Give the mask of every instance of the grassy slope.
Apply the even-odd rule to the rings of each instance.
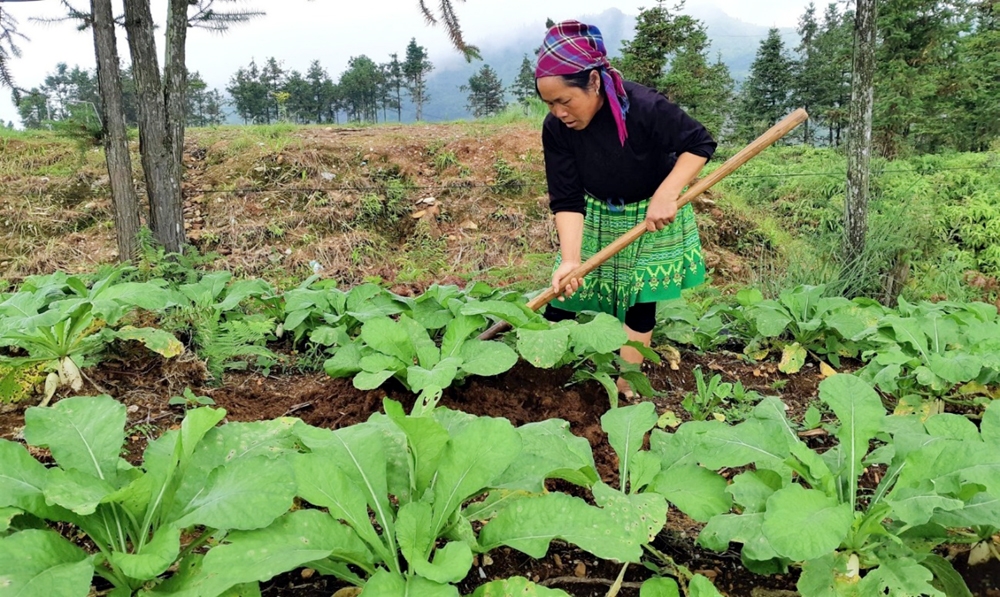
[[[476,278],[529,291],[545,284],[556,243],[546,204],[539,130],[541,110],[526,117],[516,108],[489,120],[438,125],[307,127],[284,125],[190,129],[186,151],[185,207],[189,238],[201,253],[220,253],[219,264],[243,275],[262,275],[283,285],[293,284],[315,270],[349,284],[376,279],[404,289],[439,280],[458,282]],[[891,272],[909,271],[904,292],[908,297],[994,298],[1000,268],[1000,162],[996,154],[963,154],[925,157],[874,165],[871,245],[865,275],[848,276],[873,293]],[[844,158],[832,150],[784,146],[768,150],[723,182],[710,194],[717,205],[701,209],[700,223],[717,285],[751,283],[769,289],[836,280],[840,271],[836,258],[844,196]],[[0,277],[14,278],[55,269],[87,270],[115,258],[108,185],[100,151],[48,133],[2,131],[0,139]],[[136,159],[136,184],[142,188],[141,173]]]

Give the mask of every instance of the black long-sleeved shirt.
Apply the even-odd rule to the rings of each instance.
[[[659,92],[625,80],[624,85],[630,101],[630,107],[625,120],[628,133],[624,148],[621,144],[614,119],[607,100],[585,129],[578,131],[569,128],[551,114],[544,119],[542,138],[551,210],[555,212],[565,211],[585,213],[584,193],[603,201],[632,203],[651,197],[672,169],[678,154],[688,152],[710,160],[717,145],[705,128]]]

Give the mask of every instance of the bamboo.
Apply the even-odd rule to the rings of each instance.
[[[682,207],[710,188],[768,147],[783,137],[809,117],[804,109],[800,108],[787,116],[728,160],[717,169],[691,186],[678,200],[678,208]],[[639,224],[600,251],[567,276],[569,278],[582,278],[597,268],[610,258],[643,235],[646,231],[646,223]],[[558,294],[550,286],[526,304],[531,309],[536,311],[556,298]],[[500,321],[482,333],[478,339],[488,340],[511,327],[506,321]]]

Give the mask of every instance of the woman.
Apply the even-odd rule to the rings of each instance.
[[[658,92],[625,80],[609,65],[601,32],[596,27],[568,20],[549,29],[539,55],[535,75],[538,94],[549,107],[542,134],[548,188],[560,242],[560,253],[551,282],[561,304],[548,306],[544,316],[555,321],[573,317],[575,312],[587,310],[609,313],[622,320],[629,339],[649,346],[655,322],[656,302],[680,297],[681,290],[703,283],[705,271],[693,210],[689,205],[677,210],[680,193],[712,156],[717,145],[705,128]],[[568,277],[583,261],[642,221],[649,231],[584,279]],[[643,358],[638,350],[625,346],[620,353],[624,361],[641,365]],[[628,382],[618,379],[618,390],[631,397]]]

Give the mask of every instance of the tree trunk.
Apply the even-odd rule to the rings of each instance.
[[[183,215],[179,181],[176,167],[173,160],[174,150],[167,127],[166,110],[154,38],[154,24],[150,10],[149,0],[125,0],[125,24],[131,56],[138,103],[141,158],[150,206],[150,227],[156,240],[170,253],[180,252],[184,243]]]
[[[847,188],[845,207],[845,243],[844,250],[847,263],[854,264],[864,250],[867,227],[867,204],[869,188],[873,105],[873,77],[875,68],[876,16],[876,0],[858,0],[857,4],[850,114],[850,129],[848,141]]]
[[[138,256],[139,208],[138,197],[133,183],[131,161],[129,153],[116,40],[115,24],[110,0],[91,0],[92,23],[97,63],[96,67],[99,89],[102,101],[102,116],[104,132],[104,146],[112,196],[119,261],[129,261]]]
[[[175,176],[179,185],[183,178],[183,154],[186,119],[186,100],[187,80],[186,57],[186,37],[188,29],[188,0],[170,0],[166,35],[164,77],[164,91],[167,133],[171,144],[175,168]]]

